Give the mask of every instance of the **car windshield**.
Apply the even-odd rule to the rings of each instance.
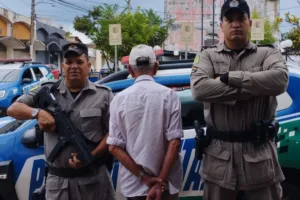
[[[12,82],[17,81],[20,73],[20,70],[16,69],[0,69],[0,82]]]

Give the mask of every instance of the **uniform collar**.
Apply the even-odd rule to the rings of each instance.
[[[137,79],[136,77],[135,83],[142,81],[154,81],[153,77],[149,75],[140,75]]]
[[[221,42],[223,43],[218,44],[216,50],[214,51],[219,52],[225,51],[230,52],[232,51],[232,50],[228,48],[227,47],[225,43],[226,42]],[[254,43],[253,44],[250,40],[247,45],[244,49],[250,49],[248,50],[252,49],[253,50],[257,48],[257,47]]]
[[[96,91],[96,86],[88,80],[85,82],[85,85],[83,89],[82,90],[82,91],[87,90],[91,90]],[[62,81],[61,82],[58,88],[57,88],[62,94],[67,92],[67,88],[68,89],[64,80]]]

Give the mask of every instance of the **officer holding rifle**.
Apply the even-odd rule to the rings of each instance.
[[[90,200],[99,199],[108,200],[115,199],[115,193],[112,184],[111,178],[107,168],[112,160],[107,158],[111,158],[108,153],[108,146],[106,143],[109,127],[109,106],[114,94],[111,90],[103,86],[99,86],[94,84],[88,80],[88,74],[91,68],[91,64],[88,59],[88,50],[87,46],[81,43],[71,43],[63,46],[64,61],[62,67],[65,78],[54,83],[45,82],[36,90],[22,96],[8,109],[8,115],[20,120],[33,119],[37,119],[40,128],[45,132],[44,137],[45,154],[49,171],[46,183],[46,200]]]

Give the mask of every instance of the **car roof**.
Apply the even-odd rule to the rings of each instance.
[[[189,85],[190,83],[190,75],[188,74],[181,74],[183,75],[178,75],[160,76],[154,76],[155,83],[156,82],[166,86],[182,86]],[[104,85],[110,88],[115,92],[115,91],[119,91],[124,89],[130,86],[134,83],[135,79],[131,78],[123,80],[115,81],[103,84]]]
[[[21,68],[23,64],[24,63],[13,63],[11,64],[0,64],[0,69],[21,69]]]
[[[287,62],[286,64],[288,67],[290,73],[297,74],[299,77],[300,75],[300,65],[294,62]]]
[[[4,64],[3,63],[1,64],[0,62],[0,69],[20,69],[24,68],[37,67],[41,67],[45,66],[46,67],[45,65],[37,63],[35,64],[29,63],[18,62],[14,63]]]
[[[190,74],[193,63],[191,62],[171,62],[169,63],[160,65],[158,69],[157,75],[160,76],[168,76],[171,74],[177,75],[186,74]],[[109,82],[121,80],[125,80],[132,77],[129,72],[127,68],[123,70],[116,73],[111,74],[108,76],[100,80],[95,82],[97,84],[104,84]]]

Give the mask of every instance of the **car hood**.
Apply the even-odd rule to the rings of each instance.
[[[1,128],[7,124],[15,120],[16,119],[8,116],[6,117],[4,117],[0,118],[0,128]]]
[[[13,87],[17,84],[16,83],[12,82],[0,82],[0,90],[5,89],[12,87]]]

